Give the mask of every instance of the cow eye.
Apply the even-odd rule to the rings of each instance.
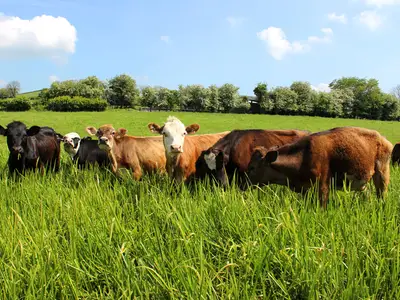
[[[112,135],[115,135],[115,131],[114,132],[113,130]]]

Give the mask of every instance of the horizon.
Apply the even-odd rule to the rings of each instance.
[[[313,0],[297,3],[284,0],[279,3],[263,2],[257,0],[213,3],[209,0],[189,3],[179,0],[172,3],[166,3],[159,0],[148,2],[121,0],[118,4],[105,1],[49,0],[0,0],[0,62],[1,66],[0,87],[13,80],[20,81],[22,93],[36,91],[50,86],[51,82],[83,78],[93,75],[104,81],[120,74],[128,74],[136,80],[138,86],[161,86],[171,89],[177,89],[179,85],[201,84],[206,87],[215,84],[231,83],[239,87],[241,95],[253,95],[253,90],[258,82],[266,82],[269,89],[279,86],[288,86],[294,81],[308,81],[314,90],[329,91],[328,84],[338,78],[351,76],[377,79],[382,90],[387,93],[400,82],[396,81],[400,74],[400,58],[396,55],[399,42],[394,38],[399,21],[395,16],[400,13],[400,0],[341,0],[329,3]]]

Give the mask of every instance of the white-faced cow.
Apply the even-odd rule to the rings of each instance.
[[[65,135],[62,140],[64,144],[64,149],[70,156],[73,162],[77,163],[79,169],[80,168],[97,165],[101,167],[108,166],[112,163],[111,162],[108,156],[107,152],[99,148],[98,141],[94,140],[90,137],[84,137],[82,140],[77,132],[72,132]]]
[[[196,162],[196,178],[200,179],[212,175],[218,182],[224,186],[230,181],[231,182],[235,173],[240,187],[246,187],[246,172],[253,151],[256,147],[261,146],[268,148],[275,146],[281,146],[285,144],[291,143],[311,133],[310,131],[296,130],[271,130],[249,129],[243,130],[234,130],[222,138],[211,147],[203,152]]]
[[[161,134],[163,138],[166,160],[167,158],[166,167],[169,176],[177,182],[190,181],[194,175],[196,170],[196,162],[201,153],[217,142],[221,138],[230,132],[228,131],[219,133],[190,136],[199,130],[200,126],[197,124],[192,124],[186,127],[178,118],[170,116],[164,124],[165,125],[160,126],[154,123],[149,123],[148,126],[151,132]]]
[[[368,182],[373,179],[378,197],[383,197],[387,190],[390,179],[390,159],[393,146],[387,139],[374,130],[356,127],[342,127],[312,134],[290,144],[285,145],[277,149],[268,149],[261,147],[255,149],[248,167],[248,176],[253,184],[271,184],[288,185],[293,191],[303,192],[309,189],[315,182],[319,181],[319,194],[321,206],[326,207],[330,188],[331,180],[334,179],[337,188],[343,188],[343,181],[349,183],[352,190],[361,191],[365,190]]]

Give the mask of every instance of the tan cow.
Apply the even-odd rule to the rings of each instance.
[[[390,158],[393,146],[390,142],[376,131],[357,127],[342,127],[312,134],[292,143],[276,149],[268,149],[261,147],[254,150],[248,169],[249,180],[254,184],[266,184],[270,183],[289,186],[292,190],[299,192],[308,190],[319,178],[319,190],[320,204],[326,208],[329,192],[331,179],[336,177],[336,184],[337,188],[343,188],[343,180],[350,182],[352,190],[364,191],[368,183],[372,177],[378,197],[383,197],[387,190],[390,179]]]
[[[163,140],[165,151],[165,155],[167,159],[166,166],[167,172],[171,178],[175,180],[176,182],[189,181],[196,171],[196,161],[203,151],[207,149],[217,142],[221,138],[230,132],[228,131],[219,133],[198,135],[194,136],[186,136],[198,131],[200,127],[198,124],[192,124],[186,127],[184,125],[179,119],[170,116],[162,127],[154,123],[149,123],[148,126],[151,132],[163,135]]]
[[[165,172],[165,166],[166,162],[163,143],[161,137],[139,137],[126,135],[127,130],[122,127],[116,131],[111,124],[106,124],[97,129],[91,126],[87,127],[86,130],[90,135],[95,135],[98,137],[99,147],[107,152],[111,160],[113,173],[117,173],[119,168],[126,168],[132,170],[134,179],[138,180],[142,177],[143,173],[153,173],[157,171]]]

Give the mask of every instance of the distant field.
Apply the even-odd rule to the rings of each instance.
[[[40,91],[41,90],[36,90],[38,91],[32,91],[24,93],[17,94],[19,95],[16,97],[37,97],[39,95]]]
[[[0,175],[0,292],[3,298],[12,299],[24,297],[46,299],[74,298],[147,299],[288,299],[322,298],[327,299],[400,298],[400,273],[399,220],[400,172],[393,168],[388,198],[383,202],[376,200],[373,191],[368,199],[346,192],[335,192],[327,211],[320,211],[312,194],[303,198],[283,187],[274,186],[242,192],[234,186],[225,191],[207,183],[199,184],[192,192],[184,187],[178,193],[165,176],[146,177],[139,183],[128,178],[114,180],[112,175],[93,171],[77,171],[70,164],[67,156],[63,152],[62,169],[57,175],[49,174],[43,178],[33,173],[19,182],[7,178],[5,168]],[[149,122],[163,123],[169,115],[175,115],[186,124],[197,122],[201,126],[199,134],[242,128],[285,129],[295,128],[318,131],[345,125],[360,126],[378,130],[393,143],[400,141],[399,122],[390,122],[304,117],[194,113],[145,112],[122,110],[109,110],[101,113],[64,113],[44,112],[0,113],[2,127],[12,120],[22,120],[28,125],[46,125],[54,127],[61,135],[73,131],[86,136],[84,128],[89,125],[96,126],[111,123],[116,128],[125,127],[131,135],[151,135],[147,128]],[[0,139],[0,168],[5,167],[8,153],[4,137]]]

